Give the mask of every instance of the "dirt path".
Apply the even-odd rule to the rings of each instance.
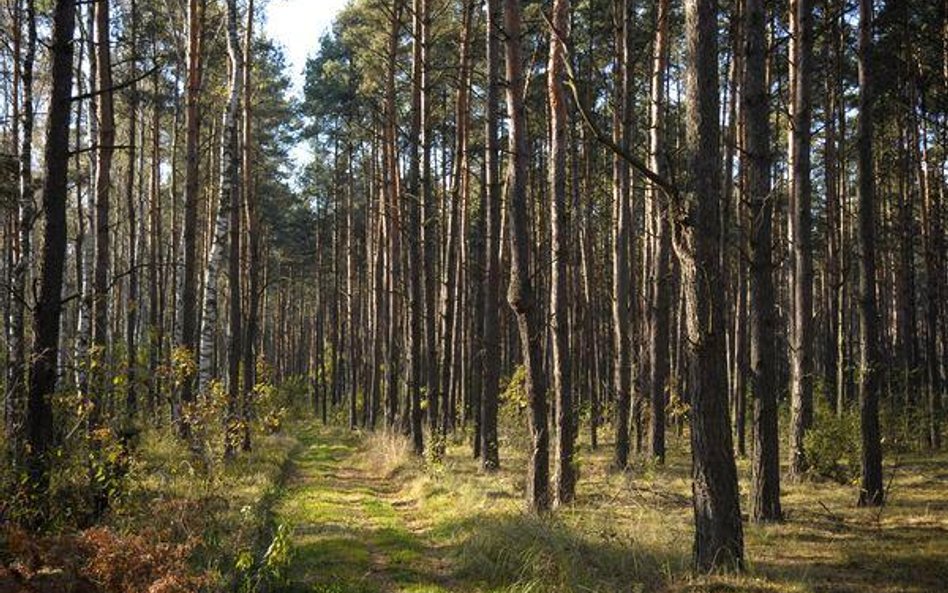
[[[394,499],[395,487],[360,467],[359,438],[341,429],[323,429],[311,428],[299,434],[301,446],[294,459],[294,471],[285,496],[276,509],[277,520],[289,523],[293,528],[294,557],[289,572],[289,583],[282,591],[289,593],[385,593],[393,592],[436,593],[447,591],[449,581],[443,547],[436,547],[410,514],[410,510]]]

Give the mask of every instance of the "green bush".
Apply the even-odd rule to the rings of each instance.
[[[847,410],[839,417],[826,406],[821,404],[819,397],[814,425],[807,433],[804,438],[805,455],[809,465],[809,471],[813,474],[834,480],[842,484],[851,483],[858,478],[860,470],[860,429],[858,413]]]

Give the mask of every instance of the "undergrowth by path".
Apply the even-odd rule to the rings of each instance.
[[[275,507],[276,520],[292,526],[293,555],[282,593],[502,593],[702,593],[943,593],[948,574],[948,456],[904,456],[886,468],[891,478],[889,504],[880,511],[854,508],[855,487],[822,480],[784,485],[785,524],[766,526],[744,525],[749,571],[741,576],[693,576],[690,571],[691,522],[689,457],[686,438],[672,438],[667,466],[661,468],[640,459],[627,474],[609,471],[610,448],[607,443],[594,452],[582,441],[577,459],[581,476],[575,505],[542,519],[522,512],[524,458],[504,457],[502,471],[488,474],[479,469],[464,441],[451,442],[445,460],[435,464],[412,456],[409,443],[399,435],[359,433],[309,422],[292,430],[300,442],[284,497]],[[742,493],[746,499],[749,470],[747,460],[739,461]],[[504,452],[527,450],[521,443],[505,442]]]

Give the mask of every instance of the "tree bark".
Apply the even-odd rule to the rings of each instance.
[[[33,257],[32,236],[34,213],[34,185],[32,167],[34,113],[33,104],[33,78],[37,39],[36,14],[34,0],[26,0],[21,19],[25,21],[26,33],[26,44],[22,50],[20,127],[18,216],[19,250],[18,259],[13,270],[9,323],[10,355],[7,371],[6,397],[7,401],[6,413],[8,445],[12,453],[14,468],[26,459],[26,452],[23,447],[23,428],[25,405],[28,394],[26,375],[27,362],[26,353],[27,347],[25,331],[27,296],[26,288]]]
[[[693,504],[695,521],[694,566],[700,572],[741,569],[743,564],[743,540],[736,470],[728,416],[724,325],[724,285],[719,254],[720,165],[718,76],[718,49],[716,28],[717,4],[716,0],[688,0],[685,5],[686,59],[686,96],[685,132],[690,175],[676,223],[677,243],[686,302],[686,317],[688,337],[693,354],[695,384],[692,389],[692,408]]]
[[[766,84],[766,11],[764,0],[746,0],[746,48],[744,88],[744,107],[746,126],[746,167],[751,215],[751,265],[750,304],[751,380],[754,397],[754,439],[751,488],[751,516],[755,522],[781,521],[779,452],[775,345],[777,341],[772,251],[773,196],[771,192],[771,165],[769,97]]]
[[[69,131],[70,125],[76,3],[72,0],[55,0],[52,16],[51,65],[51,88],[44,157],[43,212],[46,218],[40,264],[40,292],[33,320],[34,343],[31,354],[29,390],[26,413],[26,444],[30,453],[27,459],[28,489],[38,502],[38,523],[42,522],[49,482],[49,452],[53,437],[52,396],[56,389],[63,279],[67,238],[66,206],[68,194]]]
[[[885,496],[882,473],[882,455],[878,411],[882,365],[881,346],[878,336],[878,322],[876,302],[875,223],[874,205],[873,132],[874,85],[871,77],[873,44],[872,39],[873,15],[872,0],[859,0],[858,70],[859,90],[859,107],[857,125],[857,169],[858,215],[857,222],[860,252],[858,258],[859,282],[859,301],[858,305],[860,354],[858,380],[861,428],[861,484],[858,502],[859,506],[878,506],[883,504]]]
[[[811,122],[812,0],[791,0],[791,13],[792,120],[790,128],[791,170],[791,197],[790,226],[793,260],[792,283],[792,314],[790,352],[791,381],[790,386],[791,416],[790,447],[790,476],[800,477],[806,468],[804,437],[812,422],[812,308],[813,272],[811,238],[812,226],[810,166]]]
[[[551,164],[549,174],[551,205],[552,256],[551,287],[552,330],[553,334],[553,395],[555,402],[556,447],[554,457],[554,506],[569,504],[574,499],[576,479],[574,465],[574,413],[570,343],[568,269],[570,264],[569,225],[566,185],[566,164],[568,116],[563,79],[565,74],[566,45],[569,35],[570,0],[554,0],[551,24],[548,76],[548,95],[550,114],[551,144]]]
[[[649,325],[649,346],[651,405],[650,436],[650,455],[660,463],[665,463],[665,411],[669,381],[669,313],[671,285],[669,274],[670,233],[668,222],[668,198],[662,189],[652,183],[651,190],[654,236],[654,266],[651,290],[651,301]],[[655,39],[653,51],[650,114],[651,131],[650,138],[650,168],[663,177],[667,174],[667,161],[664,130],[665,104],[665,75],[668,57],[669,0],[660,0],[657,6]]]
[[[196,332],[198,292],[197,282],[198,266],[197,238],[198,228],[197,216],[199,195],[200,139],[201,115],[200,107],[203,61],[203,33],[204,0],[189,0],[187,14],[188,24],[186,108],[185,112],[186,144],[186,161],[183,228],[184,262],[180,312],[181,341],[180,346],[187,350],[187,356],[196,357],[197,336]],[[182,403],[187,406],[193,399],[192,376],[183,381],[181,396]],[[189,437],[190,427],[186,415],[181,415],[180,426],[182,436]]]
[[[550,507],[549,486],[549,446],[548,411],[545,380],[542,369],[542,332],[530,271],[531,252],[530,237],[530,209],[527,191],[527,168],[529,158],[524,100],[524,82],[521,59],[521,13],[520,0],[505,0],[504,15],[506,54],[507,104],[510,121],[510,132],[508,136],[509,163],[508,178],[509,185],[508,208],[511,223],[510,236],[511,271],[507,297],[516,317],[524,368],[524,387],[529,407],[529,426],[532,442],[528,465],[527,488],[528,505],[535,512],[545,511]]]
[[[239,98],[242,87],[243,59],[238,33],[236,0],[227,0],[226,9],[227,48],[231,70],[228,91],[228,101],[225,108],[220,136],[221,147],[220,166],[220,192],[218,209],[204,279],[204,293],[201,323],[198,369],[198,387],[200,393],[206,393],[215,374],[214,356],[217,330],[220,269],[224,262],[232,209],[236,206],[238,171],[236,148]]]
[[[500,151],[498,102],[500,98],[500,53],[501,23],[500,0],[487,0],[487,41],[486,144],[485,157],[486,265],[484,285],[483,332],[483,376],[481,402],[481,432],[482,466],[489,471],[499,469],[499,451],[497,433],[497,419],[501,357],[499,315],[500,299],[501,201],[501,184],[499,167]]]
[[[630,447],[629,432],[629,419],[632,395],[632,360],[630,330],[631,326],[632,296],[631,292],[632,266],[630,259],[631,227],[631,213],[629,201],[629,185],[628,164],[619,154],[613,154],[613,296],[612,309],[614,328],[614,378],[616,394],[616,412],[614,465],[621,470],[627,467]],[[616,94],[614,122],[614,143],[627,151],[631,140],[623,134],[625,128],[627,97],[631,90],[631,73],[627,58],[631,24],[628,0],[616,0],[616,67],[619,78]]]

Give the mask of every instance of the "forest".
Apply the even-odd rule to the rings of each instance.
[[[296,73],[282,40],[267,33],[268,8],[286,0],[0,0],[0,398],[0,593],[532,593],[939,593],[948,590],[948,395],[948,0],[347,0]],[[308,23],[324,6],[313,0],[294,17]]]

